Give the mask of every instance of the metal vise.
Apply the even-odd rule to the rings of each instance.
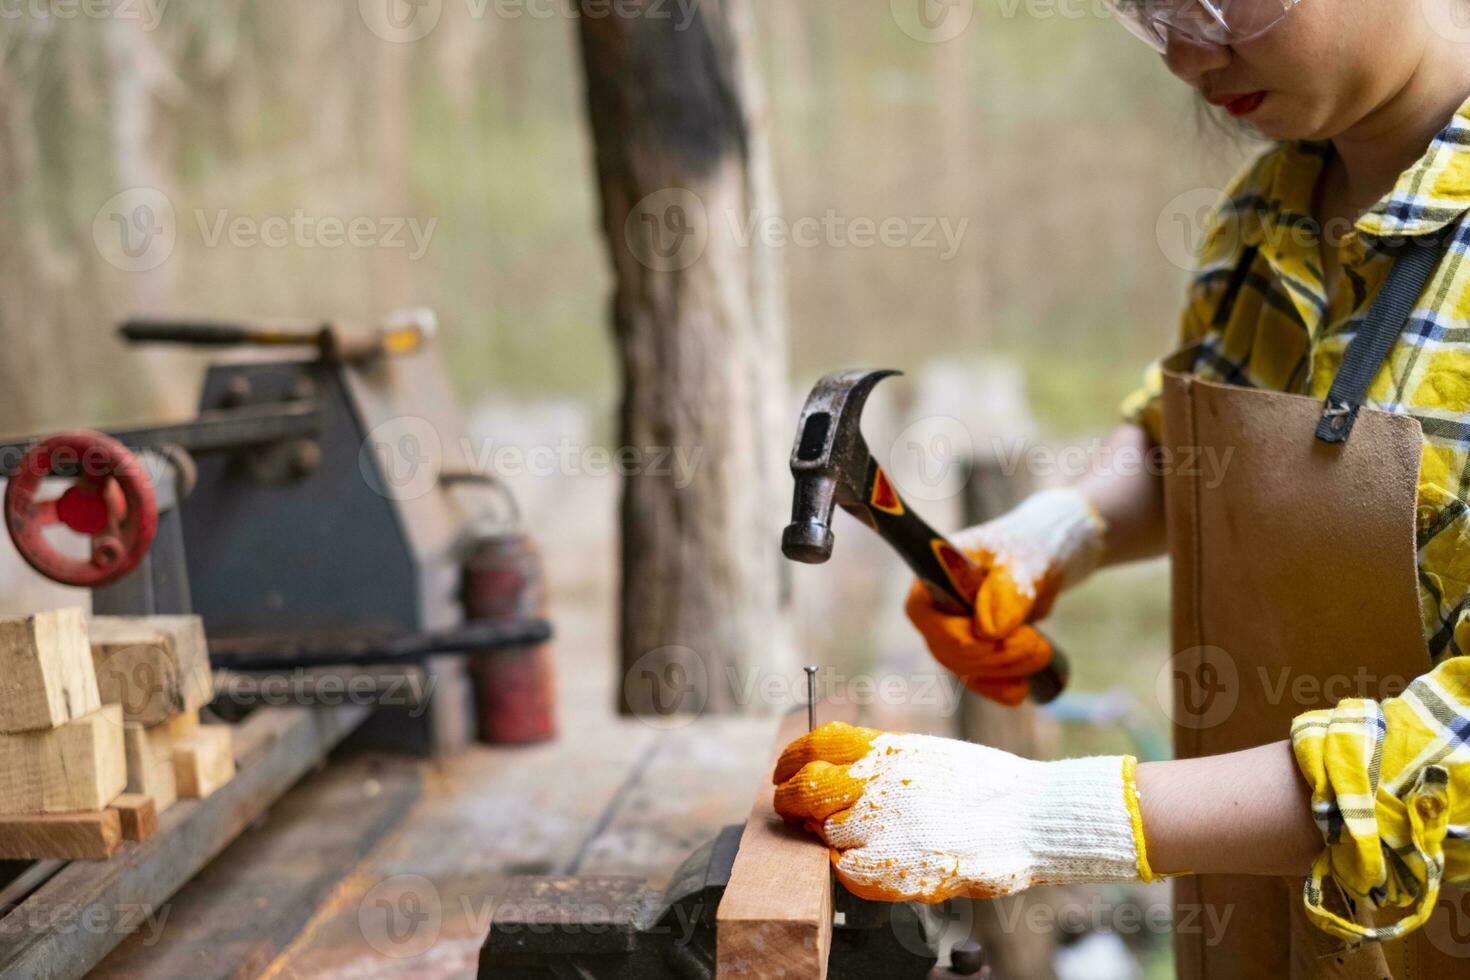
[[[488,937],[480,952],[478,978],[489,980],[715,980],[716,914],[738,849],[743,826],[725,827],[716,838],[695,851],[682,865],[666,890],[651,889],[636,879],[612,877],[537,877],[516,879],[507,898],[497,904]],[[865,902],[838,888],[828,976],[842,980],[930,980],[939,954],[939,914],[921,905]]]

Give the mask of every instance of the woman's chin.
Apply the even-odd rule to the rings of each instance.
[[[1322,118],[1313,118],[1319,114],[1297,111],[1289,97],[1273,92],[1273,97],[1245,122],[1263,138],[1274,141],[1320,141],[1328,139],[1334,134],[1331,126]]]

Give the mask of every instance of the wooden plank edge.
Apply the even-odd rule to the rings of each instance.
[[[69,813],[14,815],[0,815],[0,858],[26,860],[105,860],[112,856],[123,839],[119,815],[112,809]]]
[[[371,706],[350,704],[333,708],[269,707],[259,709],[235,728],[236,754],[240,769],[235,778],[206,800],[180,800],[159,819],[159,832],[146,841],[125,843],[113,860],[103,863],[71,863],[59,871],[0,920],[0,980],[81,977],[142,922],[141,913],[151,914],[241,833],[370,714]],[[81,927],[92,908],[104,909],[110,928]],[[46,922],[46,929],[31,927],[35,922]]]
[[[831,941],[834,900],[829,851],[822,841],[797,828],[787,826],[774,812],[774,787],[766,775],[758,791],[717,914],[716,980],[825,980]],[[804,707],[787,715],[779,725],[773,749],[771,770],[785,746],[807,730],[807,713]],[[856,710],[850,705],[820,705],[818,715],[825,721],[852,721]]]
[[[153,798],[143,794],[131,793],[123,793],[112,803],[110,809],[118,814],[123,839],[138,842],[146,840],[156,833],[158,826],[158,814]]]

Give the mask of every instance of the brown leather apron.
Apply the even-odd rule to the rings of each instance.
[[[1322,401],[1310,397],[1217,384],[1191,377],[1192,348],[1166,361],[1164,379],[1165,494],[1173,592],[1171,677],[1176,755],[1197,758],[1285,740],[1295,715],[1352,697],[1391,698],[1431,666],[1420,618],[1416,563],[1417,487],[1423,436],[1417,419],[1364,408],[1356,414],[1349,441],[1334,446],[1313,437],[1324,415]],[[1176,966],[1181,980],[1275,980],[1315,978],[1422,980],[1470,976],[1470,944],[1433,943],[1429,935],[1452,936],[1449,924],[1435,921],[1401,941],[1352,947],[1316,928],[1303,913],[1303,881],[1247,876],[1193,876],[1174,880]],[[1459,896],[1446,887],[1435,919],[1443,919]],[[1398,916],[1382,913],[1359,921],[1382,924]],[[1224,922],[1223,934],[1202,924]]]

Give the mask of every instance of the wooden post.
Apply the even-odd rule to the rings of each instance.
[[[986,950],[987,960],[998,976],[1052,978],[1056,935],[1050,931],[1017,927],[1028,905],[1040,901],[1034,896],[1021,895],[973,903],[974,916],[971,934]],[[1031,701],[1012,708],[989,702],[967,691],[961,703],[961,726],[964,739],[990,746],[1027,758],[1045,760],[1055,757],[1059,735],[1055,723],[1039,713]],[[1017,505],[1033,489],[1025,471],[1009,475],[996,459],[973,460],[963,499],[966,527],[997,517]]]
[[[686,10],[648,0],[609,7],[598,0],[584,0],[579,26],[604,225],[615,278],[612,317],[624,388],[613,462],[623,479],[620,632],[623,684],[620,709],[642,716],[739,709],[738,692],[751,671],[783,670],[791,665],[786,616],[790,577],[777,545],[788,507],[783,463],[793,435],[785,396],[786,332],[774,248],[760,232],[762,221],[778,217],[755,70],[747,0],[709,0]]]

